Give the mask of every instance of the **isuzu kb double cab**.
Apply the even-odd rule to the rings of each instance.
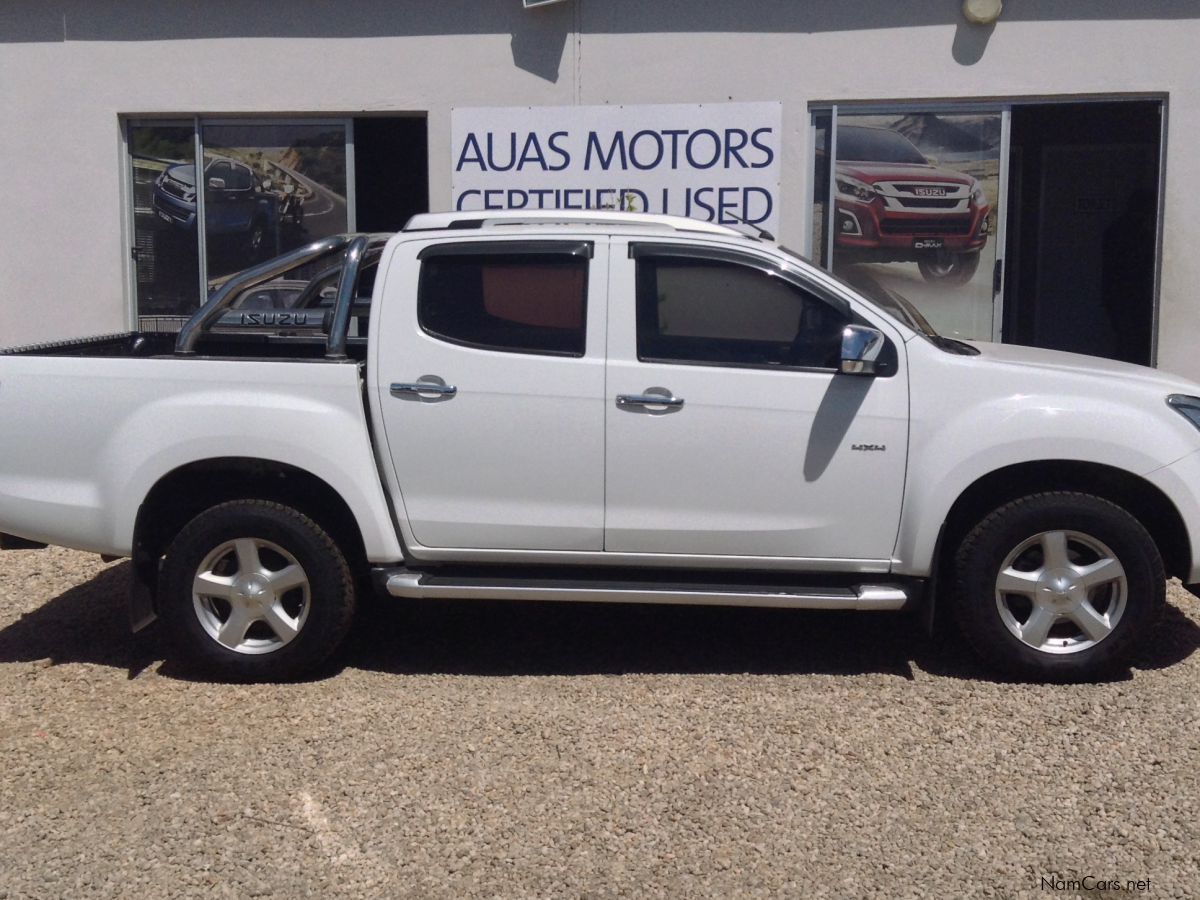
[[[135,627],[161,617],[177,654],[221,677],[277,680],[313,669],[340,645],[362,592],[375,589],[397,598],[505,598],[874,610],[947,610],[983,659],[1023,678],[1086,679],[1126,664],[1137,644],[1153,640],[1167,573],[1200,583],[1200,386],[1147,369],[1068,354],[942,338],[897,294],[851,287],[774,243],[694,220],[600,212],[420,214],[395,236],[349,235],[322,240],[231,278],[176,335],[124,334],[0,353],[0,529],[5,547],[50,543],[133,559]],[[236,298],[277,278],[300,279],[330,302],[279,310],[235,309]]]

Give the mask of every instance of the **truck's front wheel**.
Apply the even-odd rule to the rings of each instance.
[[[1024,497],[997,508],[970,531],[957,551],[955,613],[962,631],[979,655],[996,667],[1021,678],[1051,681],[1075,681],[1095,678],[1127,665],[1133,649],[1147,636],[1165,602],[1165,577],[1162,559],[1153,540],[1138,520],[1108,500],[1082,493],[1056,492]]]
[[[960,285],[968,283],[974,276],[980,263],[980,252],[959,253],[946,251],[937,251],[936,254],[918,259],[918,266],[921,274],[927,282]]]
[[[239,681],[284,680],[314,669],[336,649],[348,631],[355,607],[354,580],[344,555],[326,532],[308,516],[288,506],[263,500],[238,500],[211,507],[187,524],[168,548],[161,576],[161,614],[175,649],[186,662],[212,676]]]

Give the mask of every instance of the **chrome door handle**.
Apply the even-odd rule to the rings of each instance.
[[[418,382],[414,383],[391,383],[390,388],[390,393],[395,396],[407,394],[434,394],[449,397],[455,396],[457,392],[457,387],[453,385],[440,384],[435,382]]]
[[[673,394],[667,396],[652,394],[622,394],[615,397],[618,407],[637,406],[661,406],[669,408],[681,408],[685,402],[683,398],[677,398]]]

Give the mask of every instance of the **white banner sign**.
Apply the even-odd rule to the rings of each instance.
[[[457,108],[452,113],[453,197],[454,209],[618,209],[675,214],[732,225],[743,220],[777,233],[780,159],[781,106],[778,102],[573,107]]]

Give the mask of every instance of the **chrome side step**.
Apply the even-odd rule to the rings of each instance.
[[[401,570],[386,577],[386,590],[392,596],[403,598],[523,600],[700,605],[837,610],[900,610],[909,601],[909,592],[904,586],[892,584],[865,584],[848,587],[827,587],[811,589],[758,586],[696,585],[644,582],[596,582],[572,581],[454,578]]]

